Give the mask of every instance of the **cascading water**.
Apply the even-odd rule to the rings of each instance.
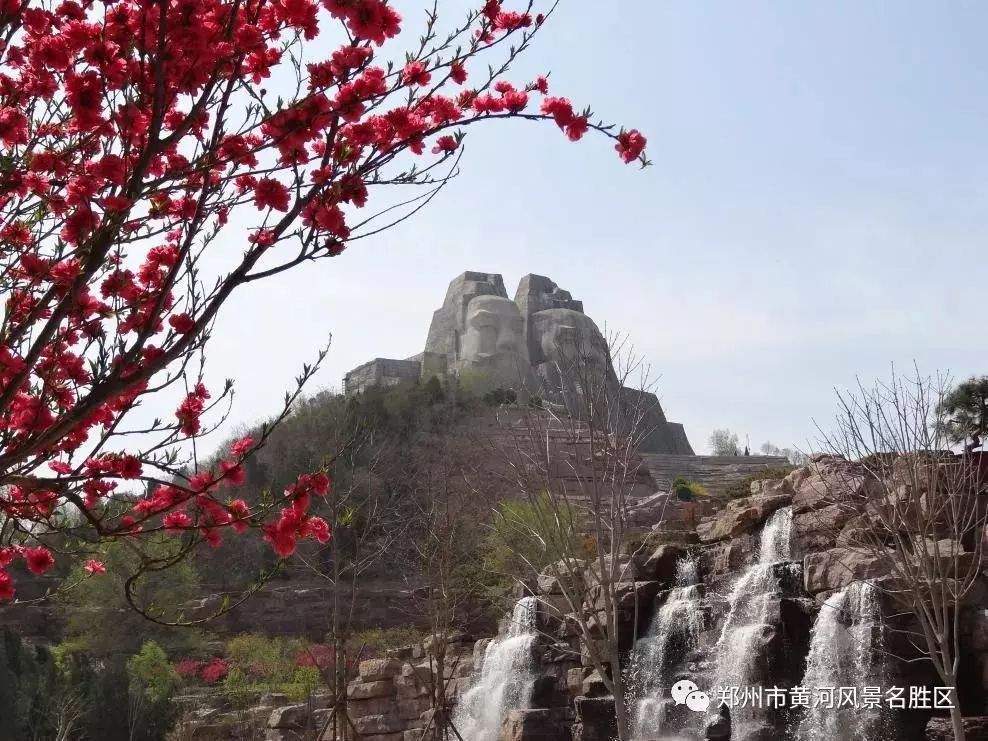
[[[845,741],[875,741],[882,737],[882,715],[880,705],[868,709],[859,702],[838,708],[839,698],[835,696],[831,707],[829,700],[818,698],[819,688],[855,687],[858,693],[866,686],[881,687],[883,678],[882,662],[878,656],[882,639],[880,611],[875,588],[865,583],[855,583],[829,597],[821,608],[813,628],[802,686],[810,692],[809,708],[799,725],[796,737],[799,741],[829,741],[836,738]]]
[[[791,559],[793,525],[792,508],[783,508],[775,512],[767,521],[761,533],[757,562],[746,570],[736,582],[728,598],[728,611],[718,640],[714,649],[716,658],[714,687],[743,689],[755,683],[755,664],[760,657],[762,640],[770,629],[771,610],[780,587],[775,564]],[[731,712],[736,725],[751,719],[753,708],[733,707]]]
[[[655,613],[647,632],[635,645],[630,658],[627,676],[632,700],[632,723],[633,737],[653,738],[665,723],[664,711],[669,695],[668,690],[673,678],[668,675],[670,659],[674,655],[682,656],[696,648],[704,622],[701,601],[702,594],[699,584],[697,560],[683,557],[677,562],[675,585],[664,602]]]
[[[488,643],[480,667],[475,667],[473,685],[462,694],[452,720],[461,737],[473,741],[498,741],[503,720],[509,710],[526,708],[530,702],[532,686],[536,677],[536,669],[533,653],[533,645],[536,639],[537,598],[525,597],[516,602],[509,622],[499,636]]]

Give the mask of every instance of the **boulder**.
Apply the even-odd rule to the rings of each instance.
[[[409,698],[396,701],[394,711],[398,718],[406,722],[420,717],[423,712],[431,708],[431,700],[427,697],[419,697],[417,698]]]
[[[570,603],[566,596],[562,594],[560,589],[560,592],[554,593],[540,594],[537,596],[538,604],[538,619],[541,626],[546,627],[557,625],[564,615],[571,610]],[[575,599],[580,595],[574,595]]]
[[[885,575],[886,560],[864,549],[846,548],[833,548],[829,550],[809,554],[804,558],[803,565],[804,589],[811,595],[826,591],[840,590],[855,581],[878,578]]]
[[[603,556],[603,574],[608,575],[613,574],[614,581],[629,582],[633,580],[643,580],[651,578],[646,567],[646,555],[642,553],[637,553],[631,556],[619,555],[616,563],[612,566],[612,560],[610,556]],[[588,570],[590,582],[600,582],[601,566],[600,561],[595,560],[590,563]]]
[[[555,707],[566,704],[565,693],[560,691],[555,677],[546,675],[543,675],[536,678],[532,686],[530,699],[529,703],[532,708],[539,709]]]
[[[804,512],[794,515],[794,525],[796,536],[800,549],[805,552],[827,549],[833,546],[836,538],[849,520],[857,514],[855,510],[845,504],[831,504],[821,508]]]
[[[537,586],[539,594],[545,595],[554,594],[563,594],[563,588],[564,584],[571,589],[583,587],[587,563],[573,559],[560,561],[542,571],[538,578]]]
[[[581,664],[586,667],[594,666],[595,665],[586,641],[581,639],[580,643],[581,659]],[[599,655],[605,657],[608,655],[608,642],[601,638],[592,638],[591,641],[594,645]]]
[[[597,698],[577,697],[575,701],[575,705],[577,720],[572,729],[572,741],[610,741],[616,736],[617,728],[613,697],[601,697]]]
[[[218,721],[196,726],[191,729],[191,734],[182,738],[188,738],[192,741],[227,741],[238,729],[239,724],[234,720],[221,720]]]
[[[370,659],[360,662],[358,671],[361,680],[365,682],[372,682],[391,679],[400,673],[402,666],[402,662],[393,658],[381,658],[377,659]]]
[[[566,680],[567,690],[570,695],[574,697],[580,695],[582,691],[582,683],[584,676],[586,670],[582,667],[575,667],[568,670],[566,674]]]
[[[739,537],[710,544],[703,550],[702,557],[703,572],[712,577],[722,576],[740,571],[752,562],[758,549],[758,539],[754,533],[748,533]]]
[[[380,680],[367,682],[355,681],[350,683],[347,688],[347,694],[349,699],[358,700],[389,696],[395,693],[395,685],[393,681],[387,680]]]
[[[934,717],[927,723],[925,741],[953,741],[954,737],[950,717]],[[988,716],[964,717],[964,728],[967,741],[988,741]]]
[[[810,464],[790,473],[786,479],[793,492],[792,506],[794,514],[798,515],[829,506],[836,501],[865,500],[870,498],[874,483],[861,466],[851,463],[842,457],[827,455],[817,455],[812,458]]]
[[[568,741],[569,735],[560,714],[548,709],[528,709],[526,710],[512,710],[506,716],[502,726],[499,741]]]
[[[712,715],[706,720],[704,731],[704,738],[710,741],[729,741],[731,737],[731,719],[729,709],[727,705],[721,705],[719,709],[718,713]]]
[[[361,700],[350,700],[348,704],[348,712],[352,718],[367,716],[374,716],[388,713],[393,709],[395,702],[394,696],[386,696],[384,697],[378,697]]]
[[[679,544],[662,544],[653,550],[646,558],[643,565],[644,572],[652,579],[656,579],[667,586],[671,586],[675,579],[677,562],[686,554],[686,549]]]
[[[861,547],[870,542],[868,533],[869,525],[869,519],[864,515],[858,515],[847,520],[836,538],[836,545],[842,547]]]
[[[662,585],[657,581],[638,581],[634,582],[621,582],[614,584],[614,588],[618,609],[630,612],[636,609],[640,612],[651,614],[653,602]],[[598,607],[598,602],[596,598],[593,606]]]
[[[405,663],[402,668],[401,673],[393,679],[393,683],[399,697],[410,697],[428,694],[428,688],[431,682],[432,673],[428,664],[417,664],[413,665]],[[473,661],[465,658],[462,663],[472,667]]]
[[[604,681],[599,672],[595,669],[587,676],[582,680],[581,691],[587,697],[603,697],[608,694],[608,690]]]
[[[361,734],[361,738],[373,737],[380,734],[389,734],[400,733],[405,730],[406,723],[396,715],[391,713],[368,715],[354,719],[354,725],[357,731]]]
[[[305,728],[309,718],[308,706],[305,704],[296,704],[277,708],[272,711],[267,723],[267,727],[273,729],[283,729],[296,730]]]
[[[710,543],[736,537],[755,530],[777,510],[790,504],[792,497],[787,493],[774,493],[766,495],[759,495],[733,500],[722,510],[696,527],[701,543]]]
[[[749,487],[751,495],[766,495],[786,494],[791,496],[793,493],[793,488],[791,482],[786,478],[781,479],[775,478],[754,480]]]

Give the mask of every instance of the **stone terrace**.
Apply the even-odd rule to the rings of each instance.
[[[657,491],[668,491],[676,477],[681,476],[701,484],[713,495],[722,495],[733,484],[766,469],[789,466],[789,462],[786,458],[777,456],[711,456],[652,454],[643,454],[644,463],[655,483]]]

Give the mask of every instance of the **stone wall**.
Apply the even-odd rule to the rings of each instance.
[[[270,585],[255,594],[246,602],[210,622],[210,629],[222,635],[234,635],[245,632],[256,632],[274,636],[299,636],[321,643],[331,627],[333,598],[332,590],[324,585],[324,581],[301,581],[283,586]],[[360,586],[355,604],[354,630],[410,626],[427,627],[415,618],[420,615],[408,583],[379,578],[368,579]],[[199,619],[216,613],[225,602],[238,596],[219,593],[190,603],[186,607],[188,620]],[[342,583],[339,588],[341,604],[348,604],[350,597],[348,585]]]
[[[382,358],[376,358],[348,372],[344,378],[344,392],[349,395],[361,392],[371,387],[380,386],[386,387],[407,381],[413,382],[418,381],[421,375],[421,362],[417,360],[401,360]]]
[[[658,453],[647,453],[643,457],[659,491],[665,491],[670,487],[675,478],[680,476],[702,484],[711,494],[718,495],[722,494],[732,485],[769,468],[789,467],[789,462],[785,457],[756,455],[746,456],[725,456],[685,455]]]

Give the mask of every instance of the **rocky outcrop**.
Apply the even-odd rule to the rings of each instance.
[[[500,388],[514,390],[521,401],[537,395],[545,405],[582,419],[586,406],[581,385],[561,369],[570,367],[578,356],[586,366],[584,372],[605,380],[615,430],[623,430],[630,424],[629,419],[642,419],[640,448],[649,452],[692,456],[693,451],[681,424],[668,422],[656,394],[622,387],[614,370],[608,343],[595,322],[583,312],[583,304],[547,277],[530,274],[521,279],[514,300],[508,297],[501,274],[467,271],[450,281],[442,306],[434,312],[423,352],[405,360],[378,358],[352,369],[344,378],[344,390],[348,395],[362,392],[373,386],[387,386],[418,379],[457,377],[468,380],[473,389],[482,393]]]
[[[884,576],[887,570],[887,562],[882,558],[869,550],[850,548],[834,548],[829,550],[807,554],[803,563],[804,585],[806,592],[812,595],[822,592],[830,592],[842,589],[853,582],[868,579],[873,579]]]
[[[881,490],[855,467],[839,459],[821,457],[783,478],[753,483],[750,496],[721,503],[692,526],[678,518],[673,526],[630,534],[616,565],[619,646],[627,652],[665,607],[685,598],[698,608],[690,613],[698,623],[698,641],[671,646],[663,662],[663,683],[689,677],[705,688],[712,688],[720,672],[718,643],[730,610],[753,610],[731,634],[738,643],[737,655],[752,658],[744,673],[746,683],[762,687],[795,688],[803,679],[813,626],[825,599],[862,579],[890,587],[887,560],[861,544],[868,514],[843,509],[833,496],[836,486],[845,482],[864,501],[881,502]],[[614,701],[607,684],[580,639],[563,587],[589,593],[592,640],[600,640],[602,628],[592,616],[603,608],[599,560],[589,560],[569,570],[563,563],[545,571],[528,586],[537,599],[538,638],[532,646],[539,670],[526,706],[505,713],[499,741],[611,741],[615,732]],[[432,680],[425,646],[417,646],[362,663],[347,690],[349,711],[357,728],[372,741],[419,741],[433,713],[426,688]],[[988,723],[983,715],[988,704],[988,593],[980,582],[970,594],[961,621],[962,668],[959,691],[969,739],[985,738]],[[742,741],[785,739],[800,715],[782,711],[748,717],[712,707],[704,716],[663,699],[664,711],[684,725],[683,738]],[[887,617],[886,655],[882,656],[883,685],[933,687],[939,681],[904,637],[916,633],[907,615],[882,596],[881,609]],[[890,719],[891,737],[908,741],[946,741],[951,738],[949,719],[921,711],[901,711]],[[491,639],[472,642],[462,635],[451,641],[446,678],[455,694],[466,689]],[[294,704],[271,711],[267,726],[272,740],[281,741],[306,723],[306,711]],[[780,508],[792,510],[793,541],[765,558],[765,522],[783,519]],[[971,557],[957,541],[931,538],[923,545],[962,559]],[[685,558],[696,561],[695,571],[702,584],[677,582],[677,562]],[[751,595],[733,588],[740,584],[757,590],[756,601],[745,603]],[[610,574],[613,565],[605,559],[603,569]],[[216,727],[218,720],[212,717],[205,726]]]
[[[541,708],[535,709],[512,710],[508,713],[501,731],[501,741],[552,741],[564,739],[568,734],[571,720],[565,710]]]
[[[428,727],[433,712],[430,689],[434,679],[427,646],[419,645],[392,652],[388,657],[360,662],[357,677],[347,686],[348,712],[362,738],[370,738],[376,741],[401,741],[415,737],[415,732]],[[454,692],[463,688],[473,669],[474,642],[464,635],[451,636],[446,648],[444,678]]]
[[[736,537],[756,529],[761,525],[776,511],[792,502],[792,494],[785,490],[784,482],[777,487],[744,498],[731,501],[721,511],[697,525],[697,532],[701,543],[710,543]]]
[[[943,717],[935,717],[930,720],[926,728],[925,741],[953,741],[954,735],[950,719]],[[988,716],[964,718],[964,730],[967,741],[988,741]]]
[[[333,592],[321,582],[299,581],[283,586],[271,586],[257,593],[247,602],[224,613],[210,623],[213,630],[230,635],[246,632],[256,632],[272,635],[304,636],[320,642],[331,627]],[[408,625],[409,617],[416,614],[411,590],[406,582],[396,582],[391,579],[367,579],[357,592],[354,629],[394,627]],[[188,619],[199,619],[216,614],[233,596],[221,593],[188,603],[185,607]],[[349,599],[349,587],[345,584],[339,586],[341,603]]]

